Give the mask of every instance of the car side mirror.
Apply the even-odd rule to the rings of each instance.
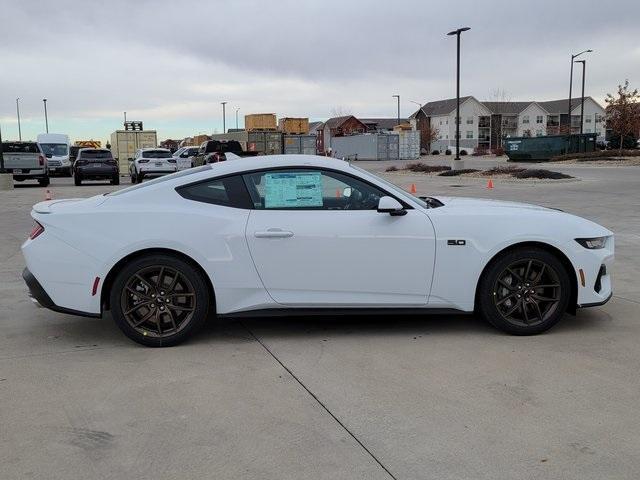
[[[401,216],[406,214],[407,212],[399,201],[389,196],[384,196],[379,199],[377,210],[378,213],[387,213],[393,216]]]

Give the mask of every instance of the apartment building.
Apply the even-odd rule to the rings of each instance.
[[[552,135],[567,131],[568,119],[568,100],[512,102],[481,102],[471,95],[460,98],[460,148],[495,148],[501,145],[503,140],[507,137]],[[422,134],[421,148],[427,150],[444,150],[455,144],[456,124],[456,98],[425,103],[413,116]],[[605,139],[604,108],[590,97],[585,97],[583,133],[598,133],[598,139]],[[580,133],[580,98],[571,100],[571,133]],[[429,133],[431,129],[435,130],[435,139],[429,145]]]

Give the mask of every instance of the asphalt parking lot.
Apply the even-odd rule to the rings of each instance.
[[[414,316],[402,318],[322,317],[211,322],[197,338],[176,348],[148,349],[128,341],[109,319],[86,319],[38,309],[28,299],[21,275],[24,264],[19,247],[31,228],[30,206],[44,198],[44,189],[25,185],[0,195],[0,478],[77,479],[195,479],[318,479],[516,479],[541,478],[586,479],[636,479],[640,477],[640,288],[637,279],[640,268],[640,167],[597,167],[565,165],[552,167],[580,179],[569,183],[495,183],[494,190],[486,190],[485,181],[396,173],[385,176],[406,189],[414,182],[419,194],[477,196],[529,202],[560,208],[596,221],[617,233],[613,299],[608,304],[567,317],[549,333],[534,337],[513,337],[501,334],[472,316]],[[102,182],[75,187],[70,179],[55,178],[50,188],[55,198],[91,196],[116,189]],[[358,162],[367,169],[383,172],[386,162]]]

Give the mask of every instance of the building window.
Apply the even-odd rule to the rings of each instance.
[[[586,128],[585,131],[585,133],[591,133],[591,128]]]
[[[473,117],[467,117],[466,123],[470,125],[474,124],[473,123]]]
[[[542,124],[543,122],[543,116],[541,115],[537,115],[536,118],[536,123],[538,124]]]
[[[448,139],[448,133],[446,136],[446,139]]]
[[[439,124],[442,125],[442,120],[441,121],[440,119]]]
[[[536,136],[539,137],[543,136],[544,134],[542,129],[537,129],[536,132]]]
[[[529,124],[529,117],[528,115],[524,115],[523,118],[522,123],[525,124]]]
[[[592,117],[589,116],[585,117],[585,123],[591,123],[591,118]]]
[[[596,113],[595,116],[595,123],[601,123],[603,119],[603,116],[599,114]]]
[[[466,138],[469,139],[473,139],[473,131],[466,131]]]

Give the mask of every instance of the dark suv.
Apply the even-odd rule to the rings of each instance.
[[[211,163],[215,163],[226,160],[226,153],[232,153],[241,157],[254,156],[258,155],[258,152],[251,152],[243,151],[241,144],[237,141],[233,140],[210,140],[202,143],[194,159],[194,166],[199,166]]]
[[[73,169],[74,182],[76,186],[80,186],[83,180],[110,180],[111,185],[119,185],[120,181],[118,164],[114,159],[110,150],[104,149],[83,148],[79,150]]]

